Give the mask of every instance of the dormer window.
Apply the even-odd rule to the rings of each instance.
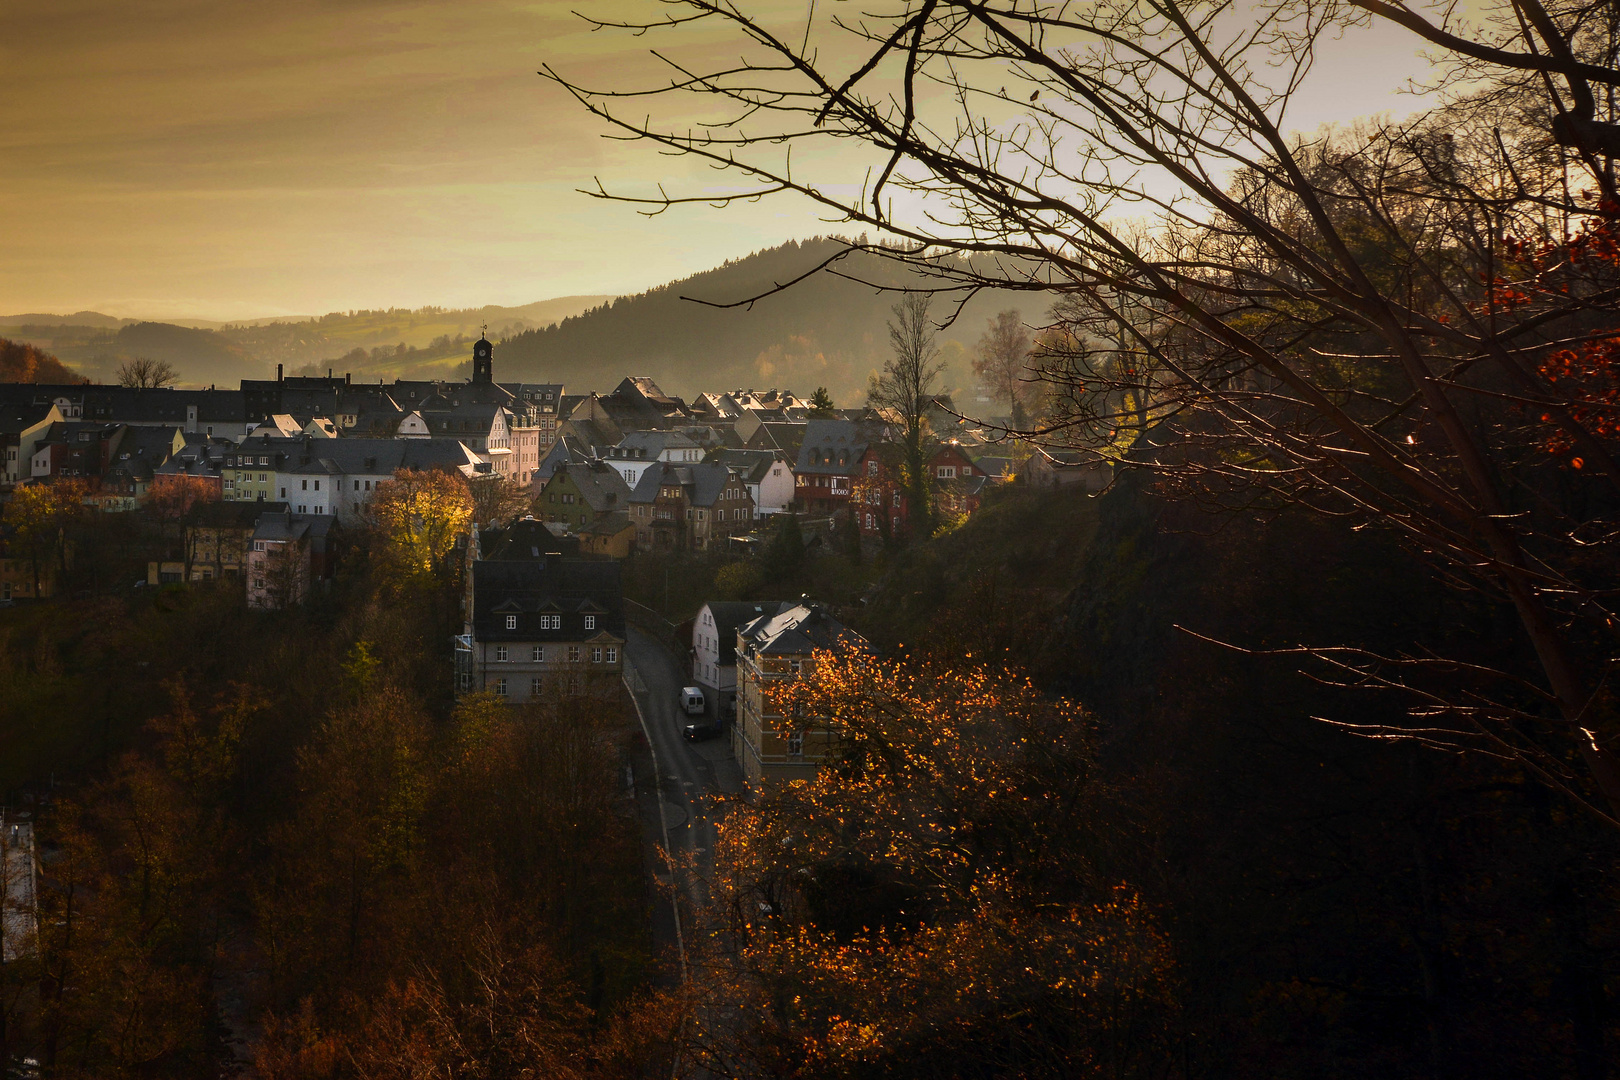
[[[517,627],[517,616],[513,615],[507,615],[505,618],[505,629],[510,630],[515,630]]]
[[[596,618],[592,615],[588,615],[584,617],[584,629],[588,631],[596,629]]]

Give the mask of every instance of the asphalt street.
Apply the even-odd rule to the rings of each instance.
[[[704,923],[717,823],[725,812],[723,796],[742,794],[742,772],[731,755],[729,737],[702,742],[687,742],[681,731],[689,719],[679,705],[677,697],[685,681],[675,655],[651,636],[631,626],[628,630],[626,681],[636,699],[657,766],[665,848],[669,854],[680,903],[680,920],[686,938],[709,931]]]

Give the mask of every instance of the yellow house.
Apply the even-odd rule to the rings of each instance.
[[[785,780],[812,780],[823,762],[836,747],[838,737],[826,722],[814,717],[784,716],[770,691],[810,670],[815,650],[845,647],[865,648],[863,640],[806,597],[800,604],[773,615],[763,616],[738,627],[736,651],[738,717],[732,731],[732,748],[750,787],[759,790]]]

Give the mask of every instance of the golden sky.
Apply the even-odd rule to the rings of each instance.
[[[575,192],[599,176],[618,189],[717,190],[728,182],[705,169],[658,155],[650,147],[607,141],[597,123],[534,72],[544,63],[595,84],[639,79],[651,72],[646,40],[589,32],[570,10],[601,8],[597,0],[520,3],[479,0],[11,0],[0,12],[0,314],[92,309],[125,316],[226,319],[387,306],[518,304],[560,295],[639,291],[788,239],[835,231],[804,204],[781,201],[718,210],[697,206],[651,219]],[[1356,33],[1327,49],[1292,118],[1303,129],[1378,112],[1405,113],[1413,103],[1390,92],[1408,76],[1425,71],[1414,41],[1396,29]],[[802,9],[800,0],[769,0],[784,13]],[[611,0],[621,13],[636,0]]]

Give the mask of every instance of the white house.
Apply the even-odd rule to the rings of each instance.
[[[657,462],[689,465],[702,462],[704,454],[701,445],[680,431],[637,431],[626,435],[619,444],[608,449],[603,459],[620,474],[629,488],[634,489],[648,465]]]
[[[721,716],[728,712],[736,698],[736,648],[738,627],[763,617],[772,617],[793,605],[777,601],[741,602],[710,601],[700,610],[693,623],[691,652],[694,680],[707,691],[706,698],[717,703]]]
[[[754,504],[756,517],[763,518],[787,509],[795,496],[795,481],[793,471],[782,452],[769,450],[723,449],[714,453],[712,460],[729,468],[743,478]]]

